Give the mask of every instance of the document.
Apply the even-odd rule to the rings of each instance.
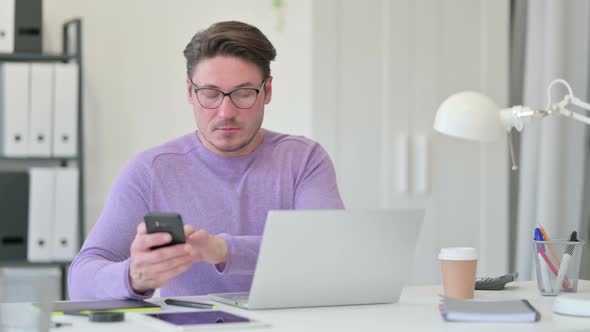
[[[54,106],[53,151],[53,155],[57,157],[75,157],[77,153],[77,131],[78,115],[77,111],[78,103],[78,65],[74,63],[55,63],[54,82]]]
[[[29,83],[30,67],[29,63],[0,63],[0,155],[7,157],[26,157],[28,152],[28,145],[29,95],[29,91],[30,87]]]
[[[31,63],[30,107],[29,144],[28,155],[32,157],[51,157],[51,135],[53,112],[53,79],[54,66],[50,63]]]
[[[52,260],[53,219],[55,207],[55,172],[54,168],[31,168],[29,171],[29,197],[27,258],[31,262],[48,262]]]
[[[0,53],[10,53],[14,52],[15,36],[15,8],[16,0],[0,0]]]
[[[53,240],[52,238],[53,247],[52,256],[55,261],[68,261],[73,259],[78,250],[78,177],[79,173],[77,168],[57,168],[55,171],[55,210],[53,224]]]

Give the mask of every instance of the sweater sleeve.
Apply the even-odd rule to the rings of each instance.
[[[69,295],[72,300],[107,299],[141,299],[149,297],[153,294],[153,290],[140,294],[135,293],[131,287],[129,278],[130,256],[130,246],[136,235],[136,228],[148,211],[151,178],[150,167],[142,158],[137,157],[128,163],[121,172],[115,182],[99,219],[86,239],[82,248],[71,264],[68,274]]]
[[[294,199],[294,209],[345,209],[339,193],[335,170],[332,162],[328,154],[320,145],[316,143],[313,148],[309,156],[305,162],[305,166],[301,175],[296,183]]]
[[[304,159],[303,171],[300,173],[299,178],[295,187],[294,200],[294,209],[344,209],[337,185],[335,170],[331,160],[327,153],[319,144],[315,144],[307,159]],[[228,262],[215,265],[218,272],[225,274],[252,274],[255,269],[262,236],[234,236],[225,233],[217,235],[225,240],[228,247]]]

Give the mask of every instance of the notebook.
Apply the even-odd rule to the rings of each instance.
[[[488,301],[461,300],[459,299],[451,299],[442,297],[439,307],[442,317],[447,321],[480,322],[537,322],[540,318],[540,314],[526,299],[518,300]]]
[[[160,306],[152,303],[140,300],[105,300],[97,301],[91,300],[89,301],[62,301],[54,303],[53,310],[54,314],[64,313],[65,312],[86,312],[105,311],[128,312],[136,312],[160,310]]]
[[[208,295],[212,300],[249,309],[259,309],[390,303],[398,301],[403,287],[407,280],[414,255],[417,239],[425,210],[284,210],[269,211],[250,293],[226,293]]]

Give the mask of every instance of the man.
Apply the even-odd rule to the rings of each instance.
[[[126,165],[116,180],[100,217],[69,269],[69,290],[71,299],[95,299],[148,298],[156,288],[161,288],[161,296],[199,295],[211,293],[249,291],[267,213],[270,209],[296,209],[343,208],[332,163],[326,152],[316,143],[303,137],[276,133],[261,128],[265,105],[271,101],[273,78],[270,74],[270,62],[277,56],[273,45],[257,28],[240,22],[220,22],[195,35],[184,50],[187,63],[187,100],[192,105],[198,130],[140,154]],[[175,212],[182,214],[187,242],[150,251],[151,247],[171,242],[171,236],[166,233],[146,234],[143,216],[150,211]],[[300,237],[304,246],[306,234],[292,234]]]

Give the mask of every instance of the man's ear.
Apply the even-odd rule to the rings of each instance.
[[[270,76],[266,79],[266,82],[264,86],[265,93],[264,96],[265,97],[264,104],[269,104],[272,98],[272,82],[273,78],[274,77]]]
[[[186,81],[187,91],[187,100],[189,104],[193,104],[193,100],[192,95],[193,94],[192,87],[190,80],[187,77]]]

